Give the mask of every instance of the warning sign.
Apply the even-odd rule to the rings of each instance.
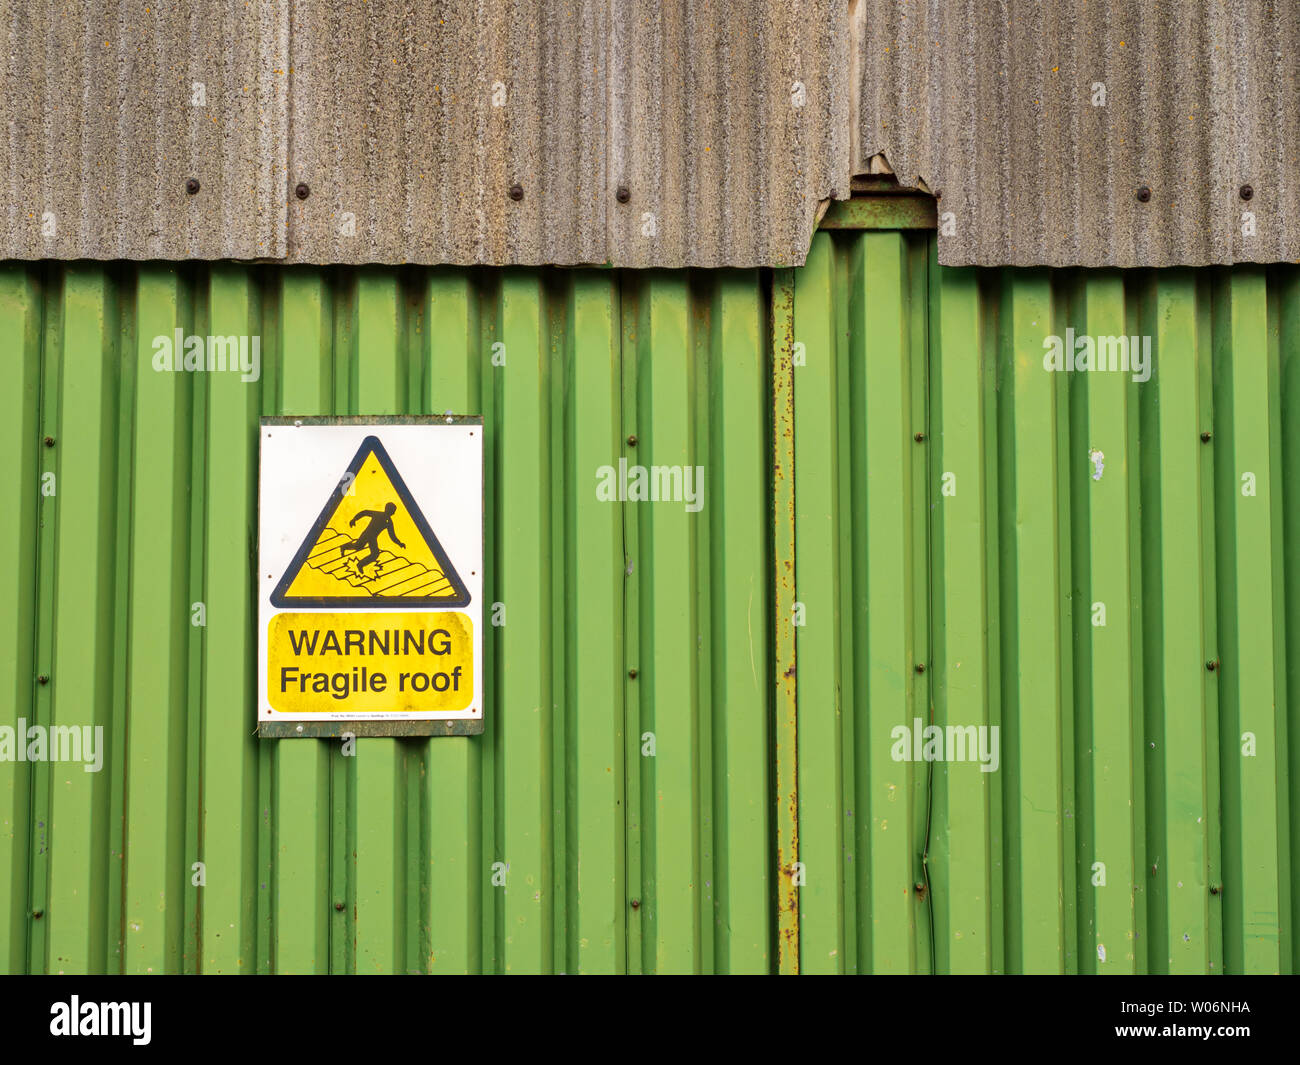
[[[401,598],[403,606],[465,606],[469,601],[468,593],[377,437],[367,436],[272,595],[273,605],[357,606],[356,599]],[[410,544],[399,538],[398,529],[403,530]]]
[[[480,679],[482,556],[482,427],[480,418],[446,417],[404,420],[264,419],[261,432],[260,539],[260,674],[263,681],[258,733],[269,736],[469,734],[483,730]]]

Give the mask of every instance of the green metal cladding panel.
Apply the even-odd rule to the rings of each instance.
[[[602,271],[337,270],[245,266],[11,265],[0,267],[0,338],[12,386],[0,391],[0,426],[15,491],[0,515],[0,683],[4,724],[102,725],[108,749],[102,773],[68,763],[0,761],[0,970],[26,972],[766,972],[775,963],[770,915],[768,341],[765,292],[758,272],[630,274]],[[489,699],[483,737],[360,740],[354,757],[327,740],[258,741],[254,735],[257,422],[261,415],[424,414],[452,411],[486,419],[488,599],[507,611],[486,642]],[[262,376],[154,372],[151,339],[180,327],[190,334],[261,335]],[[705,508],[599,501],[597,468],[628,462],[704,467]],[[492,885],[495,862],[506,864],[505,887]],[[192,604],[202,602],[207,625],[192,625]]]
[[[1300,737],[1287,693],[1300,679],[1300,592],[1296,545],[1300,540],[1300,267],[1146,271],[975,270],[937,267],[931,233],[843,231],[816,235],[806,267],[775,275],[777,368],[790,345],[793,402],[775,430],[792,434],[793,492],[784,494],[779,461],[776,500],[792,507],[793,586],[778,568],[776,678],[793,665],[781,648],[782,612],[798,604],[805,623],[792,627],[797,655],[797,846],[805,883],[798,890],[797,965],[802,972],[1293,972],[1300,898],[1293,886]],[[1151,336],[1154,370],[1146,383],[1119,372],[1048,372],[1043,338],[1077,334]],[[976,762],[893,760],[891,730],[920,718],[924,725],[1000,727],[1000,769],[985,774]]]
[[[1296,545],[1300,530],[1300,423],[1300,268],[1118,271],[940,269],[931,232],[848,228],[817,234],[805,268],[764,273],[17,264],[0,267],[0,346],[12,386],[0,393],[0,429],[16,489],[0,520],[0,723],[101,724],[108,742],[103,773],[64,763],[0,762],[0,970],[63,972],[1293,972],[1300,894],[1292,889],[1300,741],[1286,694],[1300,665]],[[486,641],[489,701],[484,736],[360,740],[352,758],[335,742],[254,738],[257,421],[262,415],[423,414],[451,411],[485,417],[487,598],[507,611]],[[151,338],[180,327],[192,334],[260,334],[261,378],[153,372]],[[1152,336],[1152,378],[1044,371],[1043,338],[1077,333]],[[704,467],[705,508],[600,501],[596,470],[619,462]],[[893,760],[893,729],[913,723],[1000,728],[1000,765]]]

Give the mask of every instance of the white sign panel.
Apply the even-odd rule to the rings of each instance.
[[[264,418],[260,429],[259,546],[259,735],[278,737],[337,735],[466,735],[483,731],[482,610],[483,564],[483,434],[481,418],[447,417],[414,419],[314,418]]]

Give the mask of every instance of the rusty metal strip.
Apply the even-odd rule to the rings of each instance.
[[[857,196],[852,199],[832,202],[820,223],[820,229],[937,229],[937,213],[936,200],[929,195],[900,193],[895,192],[865,196]]]
[[[773,546],[775,670],[774,731],[776,770],[777,917],[778,973],[797,974],[799,970],[798,894],[794,884],[794,866],[798,859],[797,728],[796,646],[794,621],[795,571],[793,329],[794,270],[785,269],[774,272],[772,299],[773,430]]]

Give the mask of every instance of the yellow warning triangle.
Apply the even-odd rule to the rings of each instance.
[[[270,597],[276,607],[309,606],[372,607],[376,605],[462,607],[470,604],[469,594],[378,438],[367,436]]]

